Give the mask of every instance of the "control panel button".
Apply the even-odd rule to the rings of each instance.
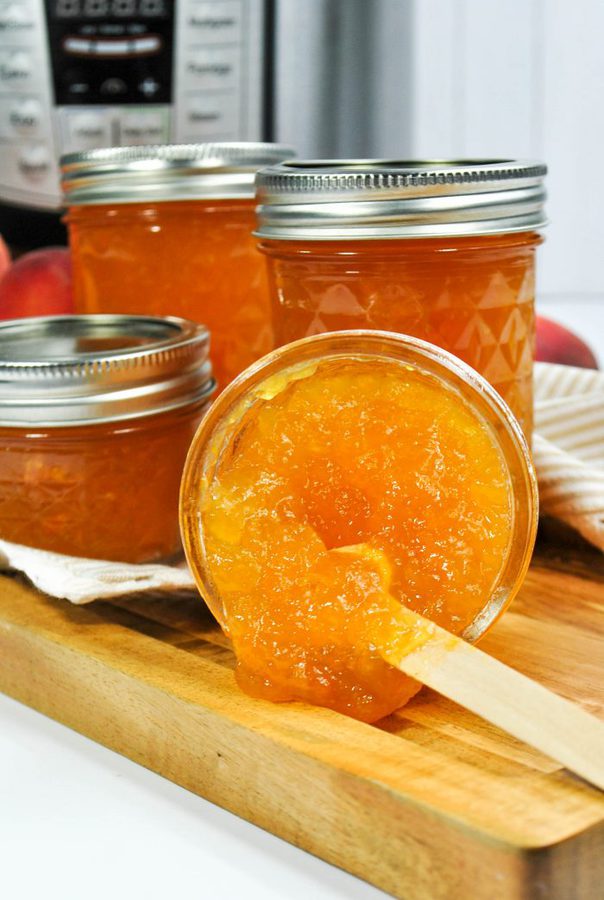
[[[163,16],[167,11],[167,0],[140,0],[140,11],[141,15],[150,17],[157,16]]]
[[[100,16],[106,16],[109,11],[109,3],[105,0],[84,0],[84,14],[91,17]]]
[[[3,2],[0,0],[0,38],[31,32],[34,30],[36,22],[31,10],[29,8],[27,3],[21,2]]]
[[[9,112],[9,121],[10,125],[15,132],[19,134],[31,134],[37,131],[41,122],[41,106],[39,101],[34,99],[26,99],[14,102],[11,106]]]
[[[138,84],[138,89],[143,96],[150,98],[155,96],[160,89],[160,85],[154,77],[148,76]]]
[[[120,136],[122,144],[129,145],[163,143],[169,140],[169,119],[168,110],[164,108],[152,109],[147,108],[136,111],[122,112],[120,116]]]
[[[188,51],[185,64],[185,72],[188,82],[192,86],[206,90],[217,90],[231,88],[235,88],[239,82],[240,53],[238,48],[208,47]]]
[[[203,138],[236,138],[239,131],[239,107],[237,94],[225,92],[215,96],[201,95],[192,95],[187,98],[181,118],[182,126],[182,140],[195,140]]]
[[[30,144],[22,147],[20,150],[17,163],[19,171],[27,180],[36,182],[42,180],[48,175],[51,165],[51,161],[50,154],[46,146],[39,144]]]
[[[89,92],[90,88],[89,84],[85,82],[81,81],[76,81],[69,85],[68,90],[70,95],[77,97],[85,98],[85,95]]]
[[[100,84],[100,93],[109,96],[118,96],[127,92],[127,85],[123,79],[116,77],[110,77]]]
[[[80,0],[56,0],[55,14],[59,17],[71,18],[79,16],[81,4]]]
[[[60,193],[58,187],[58,175],[56,161],[51,149],[41,142],[32,142],[19,140],[2,142],[2,163],[0,167],[0,194],[3,202],[9,202],[44,208],[58,208],[60,200]]]
[[[190,4],[190,10],[187,16],[187,33],[193,43],[235,43],[241,40],[242,9],[240,0],[223,0],[223,2],[195,2]]]
[[[111,119],[103,111],[99,112],[95,110],[72,111],[69,117],[69,146],[75,150],[112,146]]]
[[[32,70],[32,66],[31,55],[25,49],[13,52],[0,51],[0,85],[5,88],[14,89],[23,86],[28,86],[31,80]]]

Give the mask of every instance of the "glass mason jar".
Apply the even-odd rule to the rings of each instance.
[[[126,313],[181,316],[204,324],[210,329],[214,372],[220,389],[250,363],[273,347],[265,264],[256,247],[252,234],[254,224],[254,175],[259,168],[294,155],[290,148],[272,144],[224,144],[211,144],[113,148],[69,154],[62,158],[62,179],[73,264],[75,309],[81,313]]]
[[[133,562],[170,559],[181,552],[178,518],[178,495],[183,465],[192,438],[214,389],[208,357],[208,332],[204,327],[181,319],[102,315],[42,317],[9,321],[0,324],[0,379],[4,387],[0,399],[0,488],[0,538],[68,555]]]
[[[535,250],[541,240],[538,230],[544,223],[543,164],[530,161],[483,160],[479,161],[369,161],[289,162],[260,172],[257,179],[259,247],[268,257],[276,346],[322,331],[363,328],[384,329],[419,337],[454,353],[482,374],[506,400],[530,438],[532,423],[532,378],[534,336]]]
[[[293,583],[295,599],[309,594],[295,580],[306,576],[309,554],[316,552],[324,560],[335,549],[354,551],[366,546],[385,559],[392,576],[392,595],[470,641],[478,640],[506,608],[521,585],[530,560],[536,532],[538,501],[536,481],[528,447],[519,425],[497,393],[480,375],[453,355],[417,338],[363,329],[319,335],[284,346],[252,365],[214,401],[194,438],[183,473],[180,514],[185,553],[203,598],[233,641],[239,659],[238,680],[248,692],[273,699],[303,698],[320,703],[313,694],[285,694],[269,687],[271,671],[288,662],[290,651],[271,644],[271,615],[285,615],[294,602],[281,594]],[[447,409],[462,413],[458,423],[431,402],[420,411],[429,443],[412,447],[414,430],[410,415],[389,414],[394,421],[384,424],[383,411],[394,381],[403,383],[411,374],[429,384],[432,398],[445,398]],[[389,713],[418,689],[385,670],[382,701],[350,713],[368,721]],[[313,388],[325,363],[351,364],[353,374],[335,372],[344,405],[334,412],[333,396],[324,382]],[[361,389],[371,398],[360,417],[353,408],[345,420],[347,400]],[[259,616],[252,651],[245,647],[245,618]],[[505,493],[505,513],[497,520],[491,490],[496,480],[499,499]],[[267,641],[268,671],[249,671],[260,665],[264,637]],[[334,436],[330,451],[322,435],[331,416]],[[418,393],[412,387],[406,395],[407,409],[417,409]],[[324,568],[309,576],[317,591],[326,578]],[[402,477],[389,477],[387,460],[395,458]],[[497,478],[492,480],[486,457],[497,457]],[[283,403],[283,418],[271,418],[274,400]],[[306,665],[300,660],[291,679],[298,684]],[[311,400],[302,402],[298,393],[304,380]],[[486,483],[480,486],[475,467],[480,466]],[[365,365],[362,375],[353,370],[359,360]],[[384,362],[391,368],[379,383]],[[392,531],[397,521],[404,541]],[[337,709],[332,697],[323,704]],[[299,612],[307,628],[315,627]],[[480,440],[490,451],[481,454]],[[268,613],[262,604],[275,603]],[[392,675],[392,695],[386,684]],[[475,503],[481,515],[471,514]],[[276,570],[271,584],[269,568]]]

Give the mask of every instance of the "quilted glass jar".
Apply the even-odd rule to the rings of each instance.
[[[274,700],[304,699],[372,722],[395,710],[420,687],[382,662],[370,621],[397,622],[397,605],[407,606],[470,641],[478,640],[505,609],[522,582],[529,563],[537,525],[537,486],[528,446],[516,421],[497,393],[474,370],[433,344],[390,332],[356,330],[317,335],[279,348],[249,368],[214,401],[193,441],[184,470],[181,493],[181,519],[185,552],[201,593],[232,641],[238,660],[237,681],[250,694]],[[380,585],[375,606],[370,604],[377,579]],[[386,591],[394,606],[383,605]]]
[[[74,301],[78,313],[131,313],[160,316],[175,315],[205,324],[211,332],[213,369],[220,390],[244,368],[273,347],[270,306],[264,260],[258,252],[252,233],[255,223],[254,177],[259,168],[294,155],[292,149],[275,144],[247,143],[208,144],[110,148],[70,154],[62,158],[63,188],[68,211],[66,218],[73,261]]]
[[[384,162],[340,161],[330,163],[294,161],[260,172],[258,179],[260,249],[267,255],[276,342],[278,346],[311,334],[342,329],[384,329],[425,339],[455,354],[482,374],[500,392],[530,436],[532,425],[532,376],[534,340],[535,252],[541,240],[538,230],[543,224],[543,177],[546,169],[539,162],[489,161]]]
[[[178,522],[178,496],[181,475],[189,445],[214,389],[208,357],[208,334],[206,328],[184,320],[126,316],[58,316],[7,321],[0,325],[0,378],[3,387],[0,399],[0,538],[73,556],[134,562],[170,559],[181,552]]]

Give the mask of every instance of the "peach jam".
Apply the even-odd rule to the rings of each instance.
[[[502,395],[530,437],[532,422],[532,375],[534,340],[535,250],[541,239],[536,229],[543,225],[543,178],[546,168],[537,162],[491,161],[443,162],[292,161],[266,170],[258,175],[260,248],[267,254],[277,346],[322,331],[365,328],[382,329],[417,336],[450,351],[479,371]]]
[[[272,349],[273,342],[265,262],[259,254],[252,233],[254,225],[254,180],[256,169],[294,155],[290,149],[279,145],[243,143],[111,148],[66,155],[62,160],[63,184],[72,254],[76,311],[83,313],[128,313],[181,316],[207,325],[212,336],[212,357],[215,376],[220,389],[255,359]]]
[[[100,316],[61,316],[15,320],[0,323],[0,538],[74,556],[135,562],[168,559],[181,552],[178,518],[178,492],[187,450],[214,388],[208,358],[208,334],[205,327],[180,319],[104,315]]]
[[[248,694],[273,700],[303,700],[374,722],[408,701],[420,686],[384,661],[394,652],[404,654],[418,635],[408,622],[410,608],[469,640],[476,640],[500,615],[520,585],[529,560],[536,526],[536,488],[530,457],[519,427],[497,394],[478,374],[449,354],[425,342],[395,334],[365,331],[330,333],[288,345],[250,368],[213,404],[196,435],[185,467],[181,496],[181,519],[186,553],[201,592],[231,638],[238,659],[237,681]]]

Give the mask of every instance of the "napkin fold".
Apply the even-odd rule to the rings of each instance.
[[[604,372],[551,364],[537,363],[535,367],[535,433],[533,443],[533,456],[538,478],[541,512],[561,520],[575,529],[598,548],[604,551]]]
[[[537,362],[535,369],[535,429],[533,453],[539,484],[541,511],[565,522],[577,530],[589,541],[604,551],[604,372]],[[136,565],[70,557],[0,540],[0,569],[20,571],[40,590],[54,597],[66,599],[75,604],[84,604],[96,599],[107,599],[127,594],[154,591],[173,592],[195,588],[195,582],[186,566]]]
[[[171,592],[195,588],[195,582],[187,567],[155,564],[130,564],[73,557],[8,542],[0,539],[0,569],[22,572],[37,589],[56,598],[66,599],[75,604],[84,604],[97,599],[106,599],[132,593],[164,591]]]

